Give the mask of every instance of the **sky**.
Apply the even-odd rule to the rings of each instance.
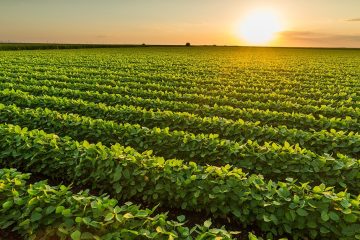
[[[282,30],[277,32],[272,40],[263,44],[269,46],[326,47],[360,47],[360,0],[214,0],[81,0],[0,0],[0,42],[36,42],[69,43],[154,44],[184,44],[189,41],[192,45],[200,44],[233,45],[255,45],[242,37],[239,29],[245,18],[258,10],[273,12],[282,24]]]

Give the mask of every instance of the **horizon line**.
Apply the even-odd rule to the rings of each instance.
[[[187,42],[183,44],[157,44],[135,43],[69,43],[61,42],[63,43],[49,42],[28,42],[6,41],[0,41],[0,45],[7,44],[22,44],[26,45],[27,44],[31,45],[33,44],[56,45],[72,45],[77,46],[81,45],[90,46],[119,46],[153,47],[162,47],[160,46],[167,47],[240,47],[263,48],[299,48],[304,49],[302,48],[317,49],[354,49],[358,50],[360,47],[349,47],[343,46],[339,47],[325,46],[322,47],[318,46],[275,46],[249,45],[245,45],[211,44],[191,44],[191,42]],[[187,43],[190,43],[190,46],[186,46]]]

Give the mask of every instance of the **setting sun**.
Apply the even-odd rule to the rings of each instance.
[[[251,44],[259,45],[268,43],[276,38],[277,33],[283,30],[283,27],[278,15],[275,12],[267,10],[259,10],[251,13],[246,16],[241,22],[237,30],[237,34],[238,34],[240,38]]]

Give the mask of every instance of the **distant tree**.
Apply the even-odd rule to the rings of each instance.
[[[188,41],[185,45],[185,46],[190,47],[191,45]]]
[[[142,43],[142,46],[146,46],[146,44],[144,43]]]

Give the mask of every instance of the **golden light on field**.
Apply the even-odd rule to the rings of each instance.
[[[250,44],[259,45],[266,44],[270,42],[276,38],[277,33],[283,30],[283,25],[278,15],[274,11],[268,10],[257,10],[250,13],[241,20],[239,25],[236,30],[238,37]]]

